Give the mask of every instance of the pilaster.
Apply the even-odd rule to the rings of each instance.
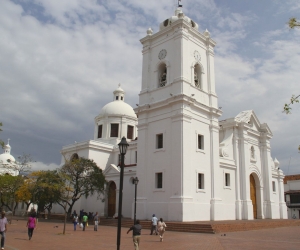
[[[235,181],[236,186],[235,187],[235,196],[236,200],[235,204],[236,214],[236,218],[237,220],[241,220],[242,218],[242,203],[240,197],[240,159],[239,155],[240,155],[238,146],[239,140],[237,127],[234,127],[233,130],[233,155],[236,166]]]
[[[272,206],[273,202],[271,199],[272,189],[272,179],[271,160],[270,147],[270,143],[267,132],[261,132],[261,139],[260,148],[261,152],[262,172],[263,179],[264,193],[264,205],[265,217],[269,219],[273,218]]]

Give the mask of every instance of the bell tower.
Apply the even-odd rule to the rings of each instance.
[[[159,31],[155,33],[149,28],[146,36],[140,40],[143,46],[142,81],[138,107],[134,110],[138,116],[138,157],[137,175],[139,179],[137,206],[137,217],[143,219],[149,219],[154,212],[167,220],[178,221],[213,220],[218,217],[221,201],[218,197],[218,188],[213,181],[219,161],[219,130],[218,119],[222,112],[218,108],[218,100],[215,91],[214,56],[215,41],[211,39],[210,34],[207,30],[203,33],[198,32],[198,24],[184,14],[181,8],[177,8],[173,16],[165,20],[160,24]]]

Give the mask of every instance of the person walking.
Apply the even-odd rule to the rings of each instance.
[[[73,210],[73,215],[72,213],[73,217],[76,216],[77,216],[77,214],[76,210]]]
[[[31,240],[33,233],[33,231],[36,226],[36,220],[35,215],[33,212],[28,219],[26,227],[28,227],[28,234],[29,240]]]
[[[129,228],[128,232],[127,230],[127,235],[132,229],[133,233],[133,241],[135,249],[135,250],[139,250],[140,239],[142,226],[140,225],[140,221],[138,220],[136,220],[136,224]]]
[[[85,231],[85,227],[86,227],[88,221],[88,217],[86,213],[85,212],[82,218],[83,230],[84,231]]]
[[[155,214],[153,214],[151,222],[151,231],[150,235],[154,234],[153,233],[154,230],[155,232],[155,234],[158,235],[157,228],[157,222],[158,220],[155,216]]]
[[[76,231],[76,229],[78,222],[78,217],[76,213],[75,215],[74,213],[73,217],[72,221],[73,219],[74,231]]]
[[[1,241],[1,248],[2,250],[4,249],[5,237],[7,235],[5,235],[7,231],[7,226],[8,222],[6,216],[5,218],[5,213],[3,210],[1,213],[0,223],[0,227]]]
[[[94,231],[97,231],[98,230],[98,226],[99,220],[98,212],[96,212],[96,214],[94,216]]]
[[[84,213],[84,209],[82,209],[81,211],[80,209],[79,218],[80,222],[82,222],[82,220]]]
[[[159,220],[157,225],[160,238],[161,243],[163,241],[163,237],[165,232],[165,228],[167,227],[165,223],[161,217],[160,220]]]

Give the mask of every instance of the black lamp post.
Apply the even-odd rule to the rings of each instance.
[[[121,167],[120,178],[119,195],[118,214],[118,221],[117,240],[117,250],[121,249],[120,248],[121,226],[122,208],[122,199],[123,193],[122,195],[123,189],[123,185],[124,167],[124,157],[126,153],[127,149],[127,148],[129,145],[127,142],[125,137],[124,136],[119,144],[118,144],[121,156],[121,164],[120,169]]]
[[[135,177],[133,180],[134,185],[135,183],[135,198],[134,213],[134,224],[136,224],[136,206],[137,192],[137,186],[139,181],[138,177]]]

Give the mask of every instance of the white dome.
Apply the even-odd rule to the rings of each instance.
[[[8,143],[4,146],[4,153],[0,155],[0,162],[1,166],[3,164],[8,164],[13,163],[15,162],[15,158],[10,154],[11,148],[10,144],[9,146],[9,140],[11,139],[8,139]]]
[[[105,105],[100,112],[99,116],[107,116],[114,115],[127,116],[137,118],[137,117],[132,107],[128,104],[122,101],[114,101]]]
[[[183,19],[189,23],[190,23],[191,27],[197,30],[198,30],[198,24],[189,18],[190,17],[185,16],[180,8],[177,8],[175,11],[175,12],[174,16],[172,16],[164,21],[160,24],[160,30],[162,30],[166,28],[179,19]]]
[[[15,162],[15,158],[11,155],[6,153],[4,153],[0,155],[0,164],[7,164]]]

